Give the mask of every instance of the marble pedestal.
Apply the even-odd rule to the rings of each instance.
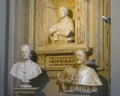
[[[15,91],[16,96],[33,96],[38,89],[38,87],[25,88],[16,87],[14,88],[13,89],[14,93]]]
[[[87,92],[89,93],[85,93],[75,92],[64,92],[68,95],[66,96],[91,96],[91,93]]]

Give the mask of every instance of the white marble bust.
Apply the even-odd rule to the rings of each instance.
[[[66,7],[62,6],[59,8],[59,15],[61,19],[60,22],[56,23],[58,24],[52,25],[49,29],[49,35],[50,35],[53,42],[57,42],[61,41],[68,42],[73,42],[74,40],[74,26],[72,18],[68,16],[68,9]]]
[[[40,74],[42,73],[42,71],[38,64],[34,62],[31,60],[30,59],[30,53],[31,51],[30,46],[25,44],[26,45],[22,45],[21,48],[21,52],[22,60],[21,61],[14,64],[11,69],[10,74],[14,77],[22,81],[23,85],[19,85],[22,87],[31,87],[33,86],[29,85],[29,80],[30,80],[36,77]]]

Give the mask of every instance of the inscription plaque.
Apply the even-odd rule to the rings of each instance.
[[[59,56],[46,56],[46,65],[45,66],[46,70],[62,70],[66,67],[74,64],[74,56],[72,55],[68,55],[62,56],[63,55]]]

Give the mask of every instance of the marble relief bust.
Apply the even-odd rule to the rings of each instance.
[[[61,6],[59,9],[59,15],[61,19],[60,22],[59,22],[54,25],[52,25],[49,29],[49,34],[51,38],[51,41],[54,42],[64,42],[69,43],[74,42],[74,26],[72,18],[68,16],[68,10],[65,6]]]
[[[31,51],[30,46],[25,44],[26,45],[22,45],[21,48],[21,52],[22,60],[18,62],[15,63],[12,67],[10,73],[12,76],[22,81],[22,85],[19,86],[22,87],[31,87],[33,86],[29,85],[30,80],[36,77],[40,74],[42,73],[42,71],[38,64],[34,62],[31,60],[30,59],[30,55]]]

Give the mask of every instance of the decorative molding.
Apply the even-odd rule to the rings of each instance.
[[[30,21],[29,20],[30,14],[30,10],[29,12],[30,8],[30,0],[25,0],[24,3],[25,1],[24,10],[24,43],[30,44],[29,43],[29,27]]]
[[[40,66],[44,69],[45,69],[45,55],[41,54],[38,54],[38,61],[37,61]]]
[[[79,49],[84,50],[86,52],[90,51],[89,50],[89,48],[85,47],[83,46],[85,45],[81,46],[83,45],[73,44],[68,44],[67,46],[65,45],[54,45],[50,46],[52,45],[46,46],[44,46],[37,49],[35,49],[38,54],[52,54],[65,53],[72,53]]]
[[[30,13],[29,20],[30,24],[29,22],[29,44],[33,50],[33,46],[35,45],[33,45],[34,31],[34,0],[30,0],[30,4],[29,13]]]
[[[86,15],[87,11],[86,13],[87,8],[86,4],[88,3],[84,0],[77,0],[76,6],[77,4],[77,10],[76,15],[77,13],[76,20],[76,27],[77,25],[76,29],[76,33],[77,37],[76,35],[77,39],[77,43],[80,44],[85,44],[86,38],[85,34],[86,36]]]
[[[89,47],[90,47],[90,11],[91,13],[90,9],[90,5],[91,3],[90,2],[86,2],[87,5],[85,6],[87,6],[86,11],[87,9],[86,16],[87,14],[86,19],[86,46]]]
[[[96,42],[95,46],[96,44],[95,48],[96,46],[95,51],[96,52],[95,55],[96,65],[101,66],[99,65],[103,64],[103,30],[101,21],[101,17],[103,13],[102,9],[103,10],[102,0],[96,0],[96,34],[95,35],[96,37],[95,44]]]
[[[35,48],[37,48],[45,45],[45,40],[46,42],[45,37],[45,30],[44,25],[46,24],[44,24],[46,19],[45,16],[45,11],[46,13],[45,8],[45,4],[46,0],[35,0],[34,3],[34,9],[35,7],[34,12],[34,16],[35,14],[34,21],[34,30],[35,34],[34,35],[34,40],[36,41],[33,42],[35,46]]]

